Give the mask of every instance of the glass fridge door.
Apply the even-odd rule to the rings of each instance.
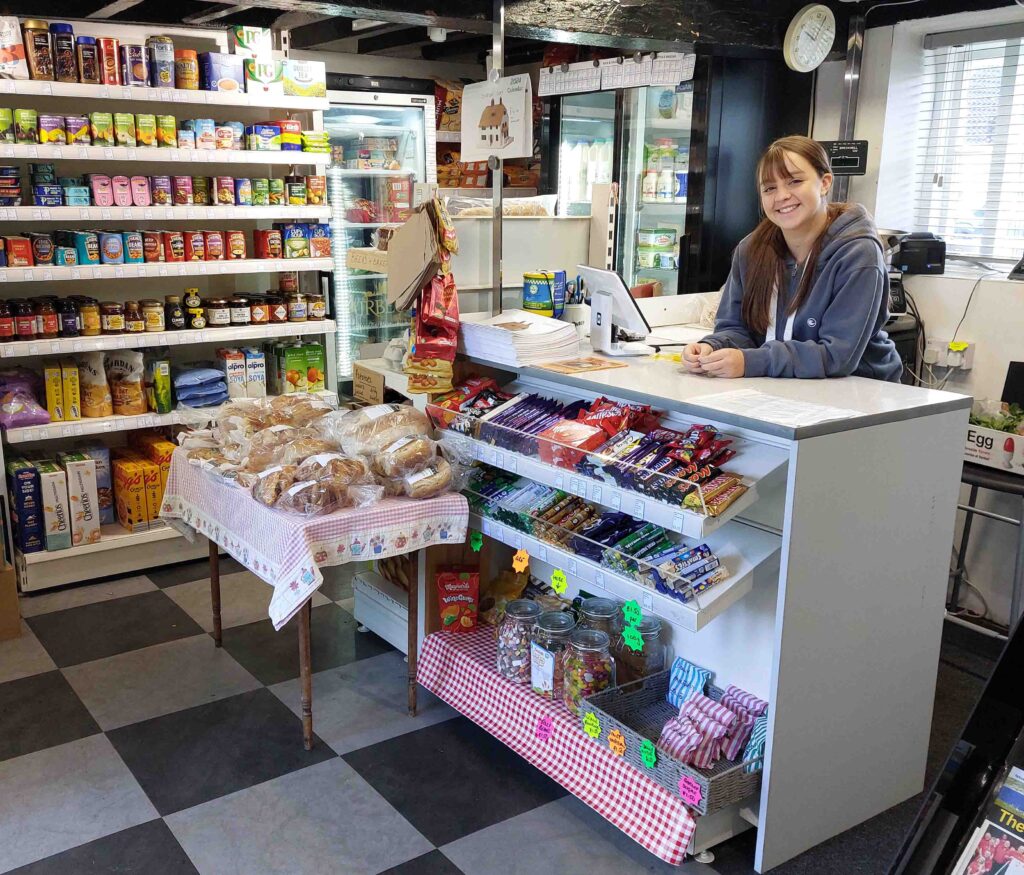
[[[615,91],[566,95],[561,101],[558,167],[558,215],[590,215],[592,185],[596,183],[611,183],[612,178],[615,126]]]
[[[625,101],[622,155],[616,265],[630,287],[650,282],[661,283],[661,294],[679,294],[680,248],[684,243],[692,104],[692,83],[686,82],[673,87],[654,86],[627,90]]]
[[[339,104],[324,112],[324,127],[329,135],[333,160],[327,171],[332,233],[334,304],[337,326],[338,380],[351,380],[353,362],[367,352],[379,355],[387,341],[402,334],[409,324],[409,319],[386,302],[386,269],[349,267],[349,250],[374,248],[381,235],[389,233],[407,219],[413,205],[413,183],[425,180],[426,147],[423,106]],[[382,344],[377,350],[363,349],[369,344]]]

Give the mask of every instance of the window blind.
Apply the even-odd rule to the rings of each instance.
[[[915,149],[914,212],[915,229],[931,231],[945,238],[950,253],[979,257],[1018,259],[1024,251],[1024,39],[1016,36],[925,48]]]

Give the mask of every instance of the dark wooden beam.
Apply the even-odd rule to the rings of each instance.
[[[427,28],[419,27],[401,28],[377,34],[367,36],[358,40],[357,53],[362,54],[369,54],[401,47],[415,46],[428,41]]]
[[[348,37],[353,36],[352,19],[338,17],[314,22],[293,28],[289,32],[289,41],[291,49],[308,49]]]

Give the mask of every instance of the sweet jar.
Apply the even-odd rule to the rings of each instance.
[[[621,684],[640,679],[665,669],[665,646],[660,640],[662,624],[659,618],[652,616],[645,616],[637,627],[642,645],[639,650],[634,650],[627,642],[622,631],[617,635],[612,649],[616,670],[616,683]]]
[[[540,605],[535,602],[524,599],[517,599],[508,603],[503,620],[497,630],[497,654],[496,667],[499,674],[513,682],[526,684],[531,682],[530,647],[532,630],[541,612]]]
[[[561,699],[563,692],[562,653],[576,624],[571,612],[549,611],[539,616],[532,632],[531,649],[531,686],[534,693],[549,699]]]
[[[590,597],[582,601],[580,605],[580,618],[578,626],[582,629],[592,629],[604,631],[612,641],[617,633],[617,622],[619,611],[619,603],[611,599],[600,597]]]
[[[573,714],[578,715],[582,701],[590,695],[605,689],[615,683],[615,668],[610,652],[610,639],[607,633],[593,629],[577,628],[570,636],[569,645],[563,652],[563,703]]]

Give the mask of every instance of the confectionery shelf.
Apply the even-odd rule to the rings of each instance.
[[[154,206],[145,207],[77,207],[73,206],[53,207],[24,206],[18,207],[0,207],[0,219],[11,221],[35,221],[54,222],[147,220],[151,221],[238,220],[327,220],[330,216],[330,206],[242,206],[232,207],[210,206]]]
[[[0,268],[0,282],[61,281],[95,279],[115,279],[145,277],[166,277],[269,273],[285,271],[329,271],[334,264],[331,258],[296,258],[292,259],[248,259],[190,262],[157,262],[137,264],[107,264],[71,267],[61,266],[22,268]]]
[[[0,95],[25,95],[79,98],[83,100],[109,100],[228,107],[250,107],[289,110],[324,110],[330,107],[327,98],[314,98],[272,94],[268,95],[237,92],[221,92],[197,90],[149,88],[26,80],[5,79],[0,81]]]
[[[17,341],[0,345],[0,358],[19,358],[114,349],[142,349],[151,347],[258,340],[281,337],[316,336],[335,333],[336,325],[332,320],[323,319],[314,321],[266,324],[178,331],[148,332],[136,334],[106,335],[49,340]]]
[[[0,159],[102,161],[187,164],[314,165],[326,165],[330,163],[330,155],[325,153],[311,153],[296,151],[216,150],[113,146],[7,144],[0,147]]]

